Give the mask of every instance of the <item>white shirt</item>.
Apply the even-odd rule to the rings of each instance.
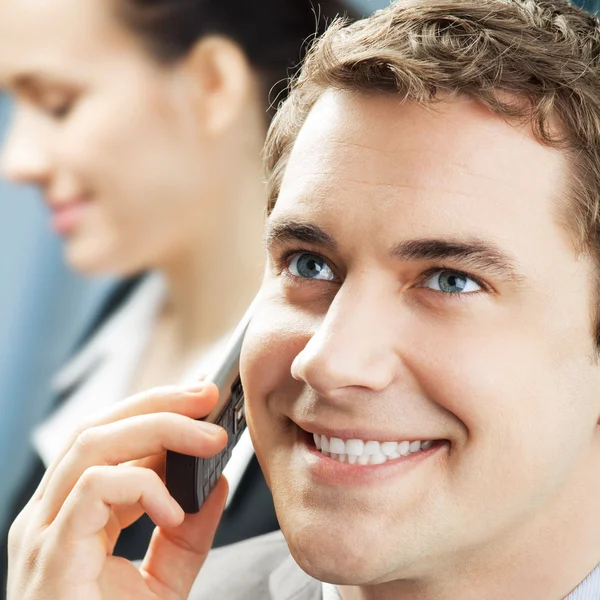
[[[336,588],[334,585],[326,583],[322,583],[323,593],[323,600],[341,600]]]
[[[567,596],[564,600],[600,600],[600,564],[578,585],[576,589]],[[342,600],[335,586],[323,582],[323,600]]]
[[[103,411],[126,397],[131,389],[131,383],[146,347],[166,295],[166,285],[161,275],[153,274],[148,276],[75,356],[60,370],[53,382],[53,392],[60,394],[80,380],[85,380],[64,403],[33,431],[33,443],[43,462],[48,466],[61,452],[64,444],[78,424],[96,412]],[[227,503],[228,506],[254,453],[249,435],[247,430],[234,449],[232,456],[224,471],[229,483],[230,491]],[[191,383],[202,373],[207,371],[212,361],[218,360],[222,348],[227,340],[226,336],[207,353],[199,356],[192,368],[179,383]]]
[[[600,599],[600,564],[578,585],[576,589],[567,596],[564,600],[596,600]]]

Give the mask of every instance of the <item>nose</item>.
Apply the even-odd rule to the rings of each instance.
[[[333,399],[348,388],[357,387],[374,391],[384,390],[395,378],[401,362],[395,343],[395,324],[399,315],[394,313],[394,306],[387,306],[375,289],[355,292],[341,288],[338,292],[327,313],[317,325],[311,338],[293,362],[291,371],[294,378],[305,382],[319,394]]]
[[[3,143],[2,153],[0,159],[0,168],[3,176],[7,179],[17,183],[43,185],[48,178],[50,168],[48,155],[45,149],[45,141],[36,128],[35,119],[27,114],[26,110],[16,108],[13,113],[11,121]]]

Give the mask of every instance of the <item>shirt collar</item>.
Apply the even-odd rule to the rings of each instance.
[[[599,565],[563,600],[598,600],[600,597],[600,565]],[[341,600],[336,588],[332,584],[322,583],[323,596],[323,600]]]
[[[150,330],[166,294],[166,285],[163,277],[157,273],[150,273],[139,286],[90,338],[83,346],[54,377],[52,383],[53,394],[60,395],[70,388],[88,373],[91,367],[107,355],[122,352],[127,352],[134,340]]]
[[[101,408],[105,408],[125,397],[130,382],[144,348],[165,294],[164,280],[157,274],[151,274],[99,329],[58,374],[53,381],[53,394],[62,401],[44,421],[35,428],[32,435],[33,444],[44,463],[48,466],[62,450],[65,442],[79,423]],[[101,405],[97,404],[100,397]]]
[[[595,600],[600,598],[600,565],[598,565],[564,600]]]
[[[323,600],[341,600],[338,592],[335,586],[327,583],[323,583],[322,586],[323,596]]]

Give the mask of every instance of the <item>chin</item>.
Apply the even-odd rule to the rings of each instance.
[[[372,585],[386,582],[396,578],[391,574],[397,570],[397,563],[403,559],[394,552],[396,545],[388,536],[388,543],[382,543],[381,535],[375,529],[368,527],[368,520],[349,523],[347,519],[338,519],[328,523],[308,513],[305,519],[280,519],[282,529],[291,553],[297,563],[304,571],[317,580],[339,585]]]
[[[110,276],[125,277],[136,274],[145,268],[133,260],[131,253],[116,251],[117,245],[104,241],[73,238],[67,240],[65,246],[65,258],[70,267],[79,274],[87,276]]]

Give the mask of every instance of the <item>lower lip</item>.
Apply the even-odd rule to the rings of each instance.
[[[444,441],[435,442],[430,448],[376,465],[363,465],[342,463],[335,459],[324,455],[317,449],[307,435],[302,441],[302,448],[311,478],[316,482],[328,485],[355,486],[368,485],[405,474],[433,458],[441,455],[442,451],[447,450],[450,442]]]
[[[52,230],[59,235],[66,235],[73,231],[79,224],[82,220],[87,207],[86,203],[80,202],[79,203],[75,203],[59,208],[53,210],[51,221]]]

